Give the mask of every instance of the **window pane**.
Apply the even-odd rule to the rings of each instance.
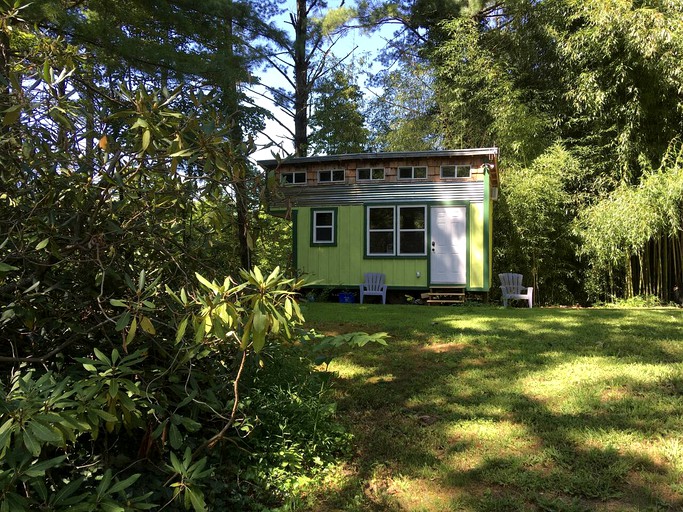
[[[408,179],[412,178],[412,167],[399,167],[398,170],[400,179]]]
[[[425,235],[423,231],[419,231],[415,232],[400,232],[400,254],[425,254]]]
[[[457,177],[470,177],[470,166],[458,166],[457,169]]]
[[[331,172],[329,171],[319,171],[319,181],[322,182],[329,182],[331,179]]]
[[[317,227],[315,231],[316,237],[315,242],[333,242],[333,231],[332,227]]]
[[[394,209],[392,208],[369,208],[369,229],[394,229],[394,224],[393,219]]]
[[[427,176],[427,168],[425,167],[414,167],[413,170],[414,178],[419,179],[425,179]]]
[[[294,175],[291,173],[285,173],[281,175],[281,182],[284,183],[288,183],[290,184],[294,182]]]
[[[345,179],[345,171],[343,170],[335,170],[333,171],[332,172],[332,181],[344,181]]]
[[[370,169],[368,168],[361,168],[357,169],[357,175],[359,180],[368,180],[371,178]]]
[[[456,176],[456,170],[455,166],[454,166],[448,165],[450,166],[442,166],[441,169],[441,176],[444,178],[455,178]]]
[[[315,212],[316,218],[316,226],[332,226],[333,222],[333,212]]]
[[[375,180],[384,180],[385,177],[384,172],[384,168],[376,168],[372,169],[372,179]]]
[[[402,207],[399,209],[400,221],[400,229],[425,229],[425,211],[423,207]]]
[[[306,173],[304,172],[296,172],[298,173],[294,173],[294,183],[305,183],[306,181]]]
[[[393,232],[369,232],[369,253],[374,254],[393,254]]]

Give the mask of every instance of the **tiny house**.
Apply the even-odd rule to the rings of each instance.
[[[492,207],[498,192],[498,148],[333,155],[258,161],[271,177],[269,213],[291,219],[293,224],[293,254],[295,268],[320,285],[338,288],[357,287],[363,280],[364,273],[377,272],[385,274],[389,290],[457,290],[462,296],[466,292],[488,292],[491,286]]]

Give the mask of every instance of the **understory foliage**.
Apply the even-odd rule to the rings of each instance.
[[[683,67],[678,57],[683,49],[683,9],[680,2],[552,0],[508,0],[470,15],[445,21],[424,46],[421,54],[435,78],[433,96],[445,147],[499,146],[501,150],[501,199],[495,211],[495,272],[514,270],[528,274],[538,288],[540,301],[572,303],[638,295],[655,295],[665,302],[681,287],[680,212],[681,190],[678,184],[678,138],[683,128]]]
[[[327,382],[298,348],[313,336],[300,331],[303,318],[295,297],[298,283],[279,271],[239,270],[231,212],[229,186],[245,178],[244,149],[230,137],[231,122],[213,93],[140,86],[101,90],[87,54],[61,40],[36,32],[21,22],[21,9],[1,5],[0,44],[2,63],[0,148],[0,368],[0,511],[96,511],[249,509],[282,503],[306,478],[325,465],[347,439],[334,424],[334,406],[327,401]]]
[[[582,175],[578,161],[563,146],[555,145],[533,161],[529,167],[510,166],[501,173],[501,196],[496,206],[498,218],[495,249],[496,267],[501,272],[518,272],[526,275],[529,286],[534,286],[536,301],[543,303],[570,303],[583,295],[579,284],[582,279],[581,264],[574,258],[579,243],[569,220],[578,213],[580,205],[577,199]]]
[[[603,288],[610,289],[612,295],[631,297],[635,295],[656,296],[665,301],[674,299],[683,282],[683,150],[678,142],[673,145],[663,160],[660,168],[644,174],[637,186],[621,185],[603,200],[581,212],[578,223],[583,242],[582,249],[598,274],[613,277],[612,281],[604,284]]]

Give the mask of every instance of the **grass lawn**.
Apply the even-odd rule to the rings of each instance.
[[[354,447],[349,461],[331,472],[324,487],[311,492],[306,510],[331,511],[683,511],[683,309],[543,309],[480,307],[443,307],[312,303],[303,309],[309,326],[330,334],[386,331],[392,336],[387,347],[369,346],[339,355],[329,367],[337,376],[335,387],[341,419],[354,435]]]

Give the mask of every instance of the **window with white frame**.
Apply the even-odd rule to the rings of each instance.
[[[471,165],[442,165],[441,168],[441,178],[469,178],[471,174]]]
[[[357,181],[380,181],[385,179],[385,168],[357,168]]]
[[[398,255],[426,255],[426,207],[422,206],[398,206]]]
[[[419,179],[427,179],[427,166],[403,166],[398,168],[398,177],[400,180]]]
[[[426,206],[368,206],[367,211],[367,256],[424,256],[426,252]]]
[[[328,210],[312,210],[312,237],[311,241],[312,245],[332,245],[336,243],[336,209],[330,209]]]
[[[292,172],[285,172],[281,173],[280,178],[280,182],[283,184],[297,185],[302,184],[306,184],[307,180],[306,173],[305,171],[296,171]]]
[[[333,170],[324,170],[318,171],[318,182],[322,183],[337,182],[345,182],[345,170],[341,169],[335,169]]]

